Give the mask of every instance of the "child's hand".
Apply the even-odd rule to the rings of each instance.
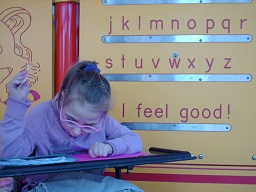
[[[17,99],[17,100],[26,101],[28,96],[29,88],[27,80],[28,72],[29,71],[25,70],[19,73],[9,82],[7,86],[8,94],[10,96]]]
[[[90,147],[89,152],[88,152],[91,157],[93,158],[100,157],[104,157],[108,156],[108,155],[113,153],[113,151],[112,146],[106,143],[101,143],[97,142],[95,143]]]

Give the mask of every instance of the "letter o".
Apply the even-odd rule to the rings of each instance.
[[[206,108],[202,111],[202,116],[207,119],[211,116],[211,112],[210,109]],[[208,116],[205,115],[205,111],[208,111]]]
[[[199,110],[197,108],[193,108],[190,113],[192,118],[198,118],[199,116]],[[194,116],[193,113],[195,110],[197,114]]]
[[[195,29],[196,25],[196,21],[194,19],[190,19],[187,23],[188,28],[191,29]],[[190,26],[191,20],[193,23],[193,27]]]

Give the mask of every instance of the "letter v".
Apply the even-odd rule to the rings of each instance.
[[[160,61],[160,59],[159,57],[156,64],[153,57],[152,60],[152,61],[154,68],[157,68]]]

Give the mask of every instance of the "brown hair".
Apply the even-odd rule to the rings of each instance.
[[[93,61],[80,61],[72,66],[68,71],[65,76],[60,89],[57,100],[59,107],[64,95],[65,103],[71,102],[74,100],[78,100],[82,104],[87,103],[96,108],[94,110],[107,112],[110,108],[111,94],[111,88],[109,83],[104,76],[100,75],[100,71],[97,67],[97,62]]]

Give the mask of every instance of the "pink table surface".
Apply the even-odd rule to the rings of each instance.
[[[141,153],[127,154],[120,155],[114,156],[103,157],[93,158],[88,155],[90,154],[77,154],[70,156],[76,158],[78,162],[87,161],[103,160],[113,159],[128,158],[143,156],[147,156],[148,154],[140,152]]]

